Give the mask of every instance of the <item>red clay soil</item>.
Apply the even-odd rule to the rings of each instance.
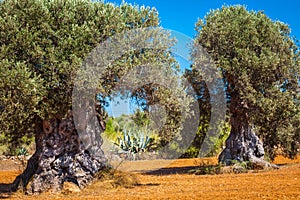
[[[278,170],[254,172],[239,174],[203,175],[195,175],[188,173],[189,170],[203,161],[198,159],[183,159],[174,161],[165,168],[149,172],[142,171],[142,169],[157,169],[157,163],[150,161],[137,161],[134,163],[125,163],[122,167],[134,172],[123,172],[123,180],[119,180],[122,186],[117,186],[116,184],[112,184],[112,180],[100,181],[96,182],[82,191],[75,193],[64,192],[57,194],[43,194],[35,196],[29,196],[19,192],[11,194],[7,192],[8,186],[20,172],[16,167],[12,170],[8,170],[3,167],[4,163],[0,163],[1,167],[0,176],[0,198],[15,199],[79,199],[155,199],[209,199],[207,200],[225,199],[300,199],[300,157],[294,160],[287,159],[279,157],[273,162],[282,166]],[[216,163],[216,158],[204,159],[204,163]],[[133,185],[129,182],[139,183]]]

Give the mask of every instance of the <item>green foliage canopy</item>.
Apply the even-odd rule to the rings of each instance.
[[[262,12],[248,11],[244,6],[225,6],[220,9],[212,11],[206,16],[204,20],[199,20],[196,25],[197,34],[196,41],[205,48],[223,74],[226,87],[226,92],[229,103],[236,102],[239,107],[245,114],[246,118],[250,124],[255,125],[257,133],[262,139],[267,152],[272,159],[276,154],[276,147],[280,148],[287,156],[292,157],[296,155],[299,148],[300,134],[300,118],[299,95],[297,91],[299,87],[299,77],[300,73],[299,58],[299,50],[291,36],[289,27],[284,23],[277,21],[273,21]]]
[[[136,28],[155,27],[159,25],[158,13],[154,9],[123,4],[119,6],[110,3],[94,2],[87,0],[5,0],[0,2],[0,70],[1,74],[0,87],[0,131],[17,144],[22,135],[32,135],[34,124],[36,119],[62,118],[71,107],[71,100],[74,81],[77,71],[88,53],[98,44],[115,34]],[[166,53],[150,52],[144,54],[132,52],[115,62],[106,77],[101,83],[104,90],[98,90],[108,97],[115,83],[128,69],[143,62],[160,61],[174,63],[173,59]],[[166,49],[173,43],[167,35],[160,40],[166,43]]]

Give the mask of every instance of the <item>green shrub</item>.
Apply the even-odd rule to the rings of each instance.
[[[210,157],[215,156],[219,154],[222,150],[225,145],[226,140],[228,137],[230,133],[230,126],[229,122],[224,122],[219,125],[219,132],[216,137],[209,137],[208,140],[208,144],[211,148],[207,155],[205,156]],[[192,143],[189,148],[185,151],[181,158],[193,158],[198,157],[205,138],[207,135],[209,127],[209,122],[204,120],[200,121],[202,122],[200,126],[198,127],[198,131]]]
[[[221,174],[222,172],[221,168],[225,166],[224,165],[220,163],[216,165],[212,165],[208,163],[210,162],[201,161],[199,165],[196,169],[190,170],[190,174],[191,173],[198,175],[210,175]]]

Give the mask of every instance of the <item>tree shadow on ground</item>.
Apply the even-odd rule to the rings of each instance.
[[[197,166],[188,166],[186,167],[170,167],[162,168],[157,170],[142,172],[142,174],[149,175],[155,175],[160,176],[164,175],[181,174],[190,174],[190,171],[197,168]]]
[[[192,174],[192,171],[196,169],[199,169],[200,166],[189,166],[185,167],[168,167],[155,170],[149,171],[137,171],[145,175],[153,175],[162,176],[166,175],[181,174]],[[280,168],[285,167],[291,165],[292,165],[295,163],[291,164],[285,163],[283,164],[278,164],[276,165]],[[216,166],[218,165],[208,165],[205,167],[209,167]]]
[[[8,199],[11,195],[12,193],[11,184],[8,184],[0,183],[0,199]]]

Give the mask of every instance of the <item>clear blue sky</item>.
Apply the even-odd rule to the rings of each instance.
[[[238,4],[245,5],[250,10],[256,10],[254,11],[263,10],[272,20],[279,20],[288,24],[292,30],[292,35],[300,39],[300,1],[298,0],[252,0],[206,0],[145,0],[126,0],[124,1],[132,4],[143,5],[147,6],[154,7],[158,10],[161,21],[161,25],[165,28],[175,30],[183,33],[193,38],[195,34],[194,27],[196,21],[200,18],[202,19],[211,9],[215,9],[220,8],[224,5],[233,5]],[[122,3],[122,0],[105,0],[105,2],[112,2],[118,4],[118,5]]]
[[[182,33],[192,38],[194,38],[196,32],[194,31],[195,24],[199,19],[203,19],[204,17],[210,10],[220,8],[224,5],[234,5],[238,4],[245,5],[248,10],[262,11],[273,20],[278,20],[289,24],[292,31],[291,35],[297,37],[295,38],[300,39],[300,4],[299,0],[275,0],[271,1],[263,0],[243,0],[245,1],[232,0],[176,0],[125,0],[125,2],[133,4],[155,7],[159,13],[162,28],[171,29]],[[119,99],[116,99],[111,105],[108,111],[110,115],[119,116],[119,115],[132,112],[132,111],[128,103],[126,103]],[[118,5],[122,3],[122,0],[105,0],[105,2],[111,2]],[[119,100],[119,104],[115,103]]]

